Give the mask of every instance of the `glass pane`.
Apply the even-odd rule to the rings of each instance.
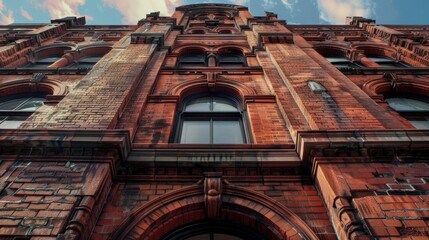
[[[216,144],[239,144],[243,143],[243,135],[239,120],[238,119],[236,120],[215,120],[213,123],[213,143]]]
[[[209,112],[210,110],[210,104],[211,100],[210,97],[202,97],[204,98],[199,98],[189,101],[186,106],[185,109],[186,112]]]
[[[45,100],[44,98],[31,98],[31,99],[21,106],[19,106],[17,110],[26,111],[35,111],[40,107],[42,106]]]
[[[213,111],[216,112],[238,112],[235,102],[232,101],[228,99],[222,98],[213,98]]]
[[[28,100],[30,98],[26,97],[28,98],[21,98],[13,99],[2,102],[0,102],[0,110],[12,110],[16,109],[19,105]]]
[[[210,144],[210,121],[208,120],[205,121],[201,120],[202,121],[194,120],[185,120],[184,122],[183,120],[182,130],[180,139],[180,143],[187,144]]]
[[[396,111],[429,111],[429,103],[413,99],[407,98],[390,98],[386,99],[386,101],[389,105],[392,108]]]
[[[182,55],[181,59],[180,57],[180,62],[205,62],[205,60],[204,55],[200,54],[185,54],[187,55]]]
[[[24,116],[9,116],[4,121],[0,123],[0,129],[15,129],[19,127],[26,119],[26,117]]]
[[[427,118],[423,118],[421,119],[414,119],[412,120],[408,119],[411,124],[417,129],[429,129],[429,120]]]

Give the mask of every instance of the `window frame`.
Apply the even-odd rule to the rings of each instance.
[[[43,102],[43,106],[46,99],[46,96],[49,94],[39,92],[37,93],[21,93],[0,97],[0,105],[5,102],[8,101],[21,99],[25,99],[26,97],[26,100],[24,100],[20,103],[13,109],[7,110],[1,110],[1,105],[0,108],[0,126],[10,118],[21,118],[22,122],[26,121],[36,110],[42,106],[37,107],[35,110],[21,110],[17,109],[19,108],[35,98],[41,98],[45,99]],[[16,129],[14,128],[6,128],[0,127],[0,129]],[[15,128],[19,128],[19,126],[23,123],[21,123]]]
[[[429,124],[429,109],[427,110],[397,110],[391,106],[387,100],[387,99],[392,98],[397,98],[408,99],[423,102],[429,104],[429,97],[423,95],[419,95],[407,93],[403,94],[385,94],[384,96],[384,100],[388,105],[388,106],[391,110],[396,112],[402,117],[405,119],[412,125],[417,129],[429,129],[429,125],[428,128],[419,128],[412,123],[413,122],[417,121],[414,119],[427,119],[424,121],[419,121],[422,122],[428,122],[428,126]]]
[[[246,118],[241,105],[241,101],[236,98],[232,96],[220,94],[197,94],[185,98],[177,110],[176,119],[173,132],[174,132],[174,136],[172,142],[180,144],[201,144],[199,143],[182,143],[182,138],[184,123],[186,121],[205,121],[210,123],[209,129],[210,135],[209,138],[209,143],[201,143],[204,145],[241,144],[246,144],[250,143],[250,139],[248,133],[248,128]],[[226,121],[231,120],[238,123],[241,136],[242,143],[214,143],[214,122],[219,121]],[[210,109],[210,111],[186,111],[185,109],[190,102],[200,98],[210,98],[210,107],[211,109],[213,103],[213,99],[225,99],[229,101],[227,102],[233,103],[237,111],[213,111]]]
[[[367,54],[366,57],[375,63],[377,63],[382,68],[409,68],[413,66],[401,61],[397,61],[394,59],[388,56],[375,54]],[[381,64],[388,64],[392,66],[384,66]],[[379,58],[378,59],[378,60],[375,59]]]

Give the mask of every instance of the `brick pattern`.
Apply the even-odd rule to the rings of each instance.
[[[283,82],[269,55],[265,52],[259,51],[257,54],[257,58],[262,67],[263,67],[265,76],[270,87],[271,91],[275,93],[282,115],[286,122],[291,135],[294,139],[296,136],[296,132],[302,130],[306,130],[310,129],[306,119],[305,118],[290,92]]]
[[[149,143],[153,144],[162,143],[168,143],[169,141],[171,132],[172,132],[175,114],[176,107],[176,103],[148,103],[140,120],[140,124],[137,131],[136,136],[133,141],[136,143]]]
[[[102,185],[109,182],[105,179],[108,174],[108,168],[107,164],[96,164],[68,162],[60,162],[56,163],[48,162],[35,162],[19,161],[11,162],[7,161],[1,163],[2,169],[0,179],[0,183],[4,188],[0,196],[0,238],[8,236],[57,236],[64,232],[69,220],[73,216],[74,208],[80,205],[88,206],[81,201],[86,196],[93,196],[96,200],[101,192]],[[97,215],[95,210],[93,218],[88,224],[93,224]],[[88,234],[92,225],[88,225],[86,234]]]
[[[312,129],[324,129],[328,130],[339,129],[384,129],[383,125],[361,104],[350,94],[349,89],[343,87],[334,79],[330,76],[299,47],[291,44],[266,44],[267,51],[274,63],[287,87],[294,97],[295,101],[304,115]],[[323,98],[322,94],[317,94],[312,92],[307,85],[307,80],[314,80],[320,82],[327,89],[330,96],[332,97],[331,102]]]
[[[288,182],[260,182],[256,183],[233,183],[235,184],[266,195],[288,208],[306,222],[310,227],[318,236],[321,239],[337,239],[336,235],[332,227],[325,205],[316,188],[312,185],[308,185],[300,183]]]
[[[55,108],[49,109],[44,108],[33,114],[31,120],[23,124],[20,128],[38,128],[85,129],[105,129],[112,128],[116,124],[119,114],[123,109],[126,103],[146,66],[146,63],[151,56],[154,50],[154,46],[147,44],[137,44],[129,45],[124,49],[120,43],[119,46],[115,47],[98,62],[94,67],[70,92]]]
[[[421,196],[382,196],[366,197],[364,199],[359,199],[355,200],[357,206],[360,214],[367,224],[372,235],[380,239],[390,239],[394,238],[409,239],[429,239],[429,195]],[[370,207],[374,208],[375,205],[379,210],[379,214],[373,215],[364,214],[365,209]]]
[[[147,98],[158,75],[161,66],[166,55],[166,51],[157,51],[154,55],[149,64],[147,68],[143,74],[141,82],[137,85],[133,94],[126,106],[121,117],[120,118],[116,127],[118,129],[130,129],[131,134],[135,132],[135,131],[138,120],[141,115],[145,105]]]
[[[427,194],[429,190],[429,184],[427,181],[429,178],[429,163],[378,163],[356,164],[350,164],[341,164],[337,165],[340,172],[351,191],[362,194],[393,195],[410,195]]]
[[[107,239],[114,231],[129,215],[133,210],[141,206],[151,200],[155,199],[169,191],[179,189],[195,183],[182,183],[178,182],[174,183],[168,182],[146,183],[129,183],[118,183],[113,185],[111,193],[109,195],[108,200],[98,221],[91,238],[95,240],[103,239]]]
[[[258,144],[293,144],[292,139],[287,130],[286,125],[281,116],[275,103],[250,103],[247,105],[247,109],[253,137],[253,143]]]

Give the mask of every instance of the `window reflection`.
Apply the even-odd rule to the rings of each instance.
[[[0,98],[0,128],[17,128],[35,111],[44,104],[45,98],[45,94],[36,94],[32,95],[26,94],[16,94],[6,97]]]
[[[429,99],[420,95],[418,99],[414,98],[404,97],[390,97],[385,99],[385,100],[391,108],[400,114],[410,122],[415,128],[420,129],[429,129]]]

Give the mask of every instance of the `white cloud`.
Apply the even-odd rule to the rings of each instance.
[[[79,6],[84,6],[86,0],[45,0],[41,2],[36,0],[32,0],[32,3],[36,6],[43,10],[47,10],[49,12],[52,19],[56,19],[65,17],[70,16],[81,16],[83,15],[79,13],[78,7],[79,9]],[[93,18],[90,16],[86,16],[87,20],[91,20]]]
[[[347,16],[356,16],[371,17],[374,11],[375,3],[371,0],[317,0],[318,6],[320,12],[319,16],[321,19],[333,24],[344,24]]]
[[[10,24],[14,22],[13,13],[13,11],[12,10],[8,10],[6,15],[2,10],[1,15],[1,19],[0,23],[3,25],[5,25]]]
[[[292,9],[292,5],[295,4],[296,4],[297,0],[281,0],[281,1],[287,8]]]
[[[14,21],[13,14],[15,13],[11,10],[8,10],[5,5],[4,6],[3,0],[0,0],[0,24],[5,25],[13,23]]]
[[[182,4],[182,0],[165,0],[145,1],[139,0],[141,1],[129,0],[103,0],[104,3],[112,8],[116,8],[123,16],[123,22],[127,24],[137,24],[138,21],[146,16],[147,13],[160,11],[160,15],[169,16],[174,12],[174,8]]]
[[[26,19],[30,21],[34,20],[33,19],[33,18],[26,10],[21,7],[21,15]]]

